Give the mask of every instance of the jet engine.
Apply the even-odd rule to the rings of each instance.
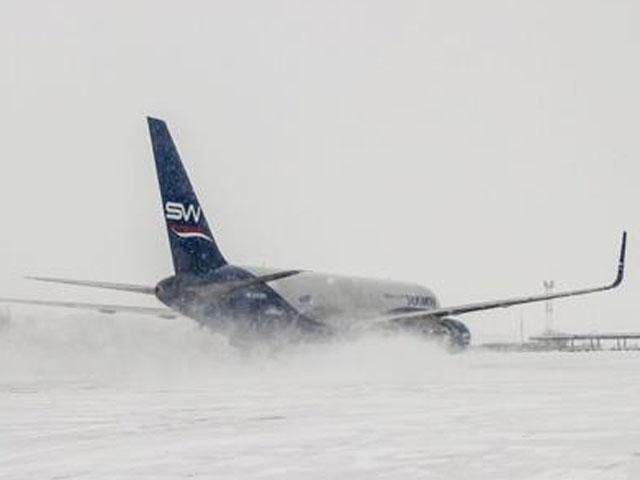
[[[459,320],[449,317],[439,319],[439,324],[444,330],[446,346],[451,352],[458,352],[464,350],[469,346],[471,339],[471,335],[467,326]]]
[[[471,338],[470,332],[466,325],[457,319],[449,317],[442,318],[432,317],[418,318],[399,319],[392,323],[392,328],[399,328],[403,330],[413,332],[432,340],[435,340],[443,344],[450,352],[455,353],[463,351],[469,346]]]

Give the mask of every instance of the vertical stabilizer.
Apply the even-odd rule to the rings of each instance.
[[[166,223],[174,267],[176,275],[187,274],[205,276],[227,263],[217,246],[208,224],[167,127],[164,121],[148,117],[148,124],[162,199],[163,211]]]

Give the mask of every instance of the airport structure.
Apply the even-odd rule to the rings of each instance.
[[[640,333],[632,332],[617,332],[582,334],[570,334],[548,331],[540,335],[529,337],[527,341],[518,343],[510,342],[498,342],[484,343],[476,347],[482,350],[488,350],[500,352],[534,352],[557,351],[575,352],[594,351],[633,351],[640,350]]]
[[[640,333],[624,332],[618,333],[567,334],[557,333],[549,333],[538,336],[529,337],[529,342],[539,346],[541,350],[564,350],[573,351],[596,350],[640,350]]]

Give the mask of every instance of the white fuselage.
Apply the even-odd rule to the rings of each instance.
[[[437,299],[431,290],[417,284],[375,279],[343,276],[305,271],[285,279],[269,282],[269,286],[295,309],[308,317],[337,329],[350,328],[353,324],[368,320],[374,321],[378,317],[400,309],[430,309],[439,307]],[[243,266],[242,268],[255,275],[264,275],[276,271],[269,269]]]

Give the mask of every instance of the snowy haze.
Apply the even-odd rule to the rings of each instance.
[[[640,426],[638,419],[639,352],[493,354],[476,352],[452,356],[413,337],[363,338],[356,342],[294,347],[285,351],[244,353],[229,348],[221,338],[199,330],[194,324],[110,316],[106,321],[94,314],[62,316],[20,316],[0,326],[0,478],[189,479],[373,478],[455,480],[479,479],[586,480],[634,479],[640,470]]]
[[[0,296],[156,305],[154,298],[27,282],[22,277],[30,274],[150,284],[172,273],[145,118],[149,114],[167,120],[222,250],[231,262],[415,281],[433,289],[445,305],[541,292],[544,279],[554,279],[559,288],[591,286],[613,281],[621,230],[629,229],[628,276],[619,291],[555,303],[555,328],[567,331],[639,330],[638,282],[640,138],[639,2],[625,1],[439,1],[256,2],[74,1],[37,2],[5,0],[0,6],[0,98],[2,234],[0,238]],[[453,357],[419,339],[401,336],[243,352],[189,321],[15,307],[0,311],[0,478],[222,478],[559,479],[632,479],[640,472],[639,352],[492,354],[475,350]],[[521,319],[526,335],[545,328],[543,304],[462,316],[477,341],[519,339]]]
[[[613,293],[556,304],[555,327],[572,331],[635,330],[640,309],[632,292],[637,288],[638,203],[639,42],[637,2],[273,2],[4,2],[0,8],[0,124],[3,156],[0,186],[4,225],[0,258],[0,290],[6,295],[141,303],[140,299],[114,294],[35,285],[19,280],[26,273],[153,284],[172,272],[144,115],[167,119],[223,251],[235,263],[299,268],[419,282],[433,288],[444,305],[541,292],[543,279],[554,279],[561,289],[612,281],[621,229],[631,231],[627,285]],[[476,339],[514,339],[522,317],[528,334],[544,329],[543,306],[536,306],[465,316]]]

